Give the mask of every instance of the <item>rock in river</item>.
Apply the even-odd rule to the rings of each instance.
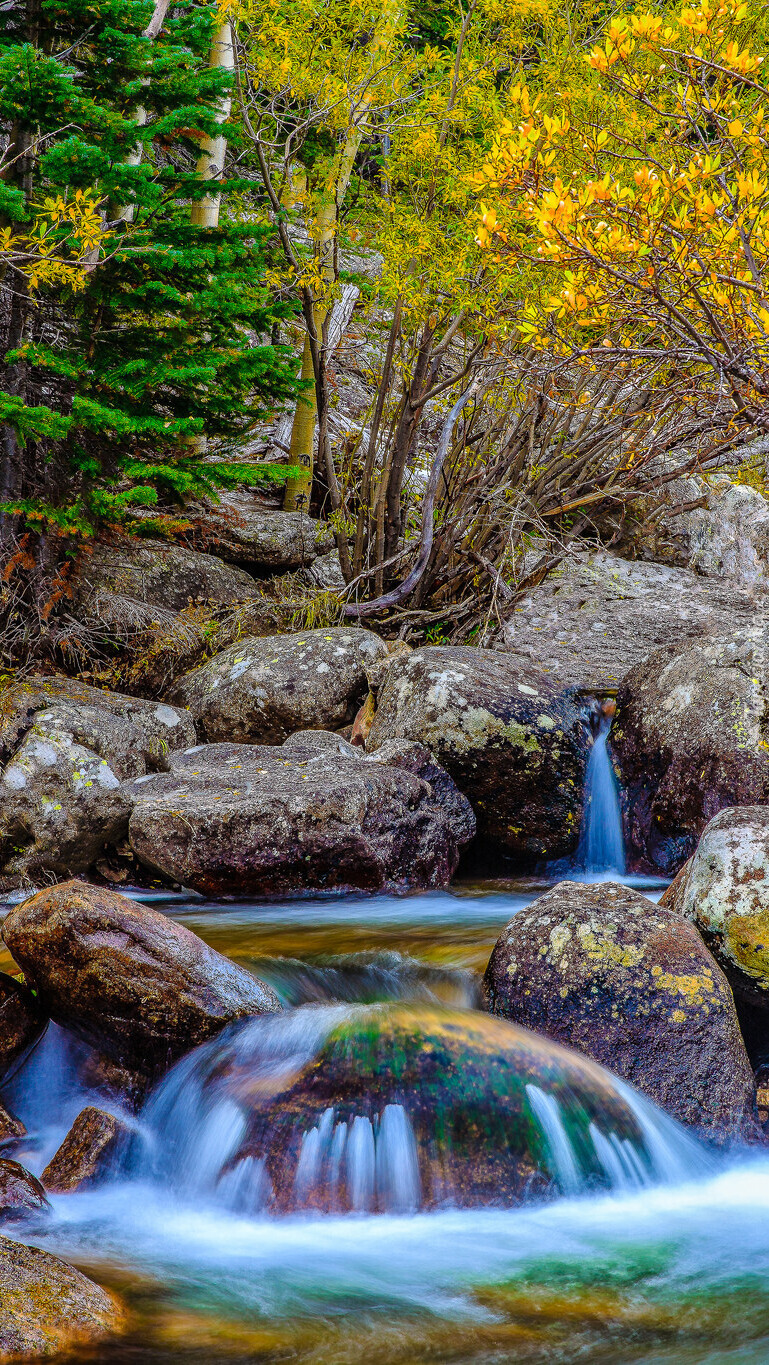
[[[0,972],[0,1084],[12,1065],[28,1051],[42,1034],[47,1021],[30,991],[10,976]],[[4,1135],[0,1126],[0,1136]]]
[[[368,690],[366,668],[388,652],[379,637],[364,629],[329,628],[276,636],[245,638],[182,677],[175,685],[171,698],[192,711],[200,739],[261,744],[278,744],[301,729],[340,729],[351,723]]]
[[[15,1222],[48,1211],[50,1207],[43,1185],[28,1171],[15,1160],[0,1159],[0,1222]]]
[[[130,1130],[125,1121],[115,1115],[89,1105],[79,1114],[63,1142],[43,1172],[42,1182],[46,1190],[55,1194],[67,1193],[90,1187],[107,1177],[130,1138]]]
[[[429,647],[394,655],[378,681],[378,705],[366,746],[375,753],[388,739],[415,740],[429,748],[470,800],[477,818],[479,838],[512,855],[532,859],[566,857],[576,849],[579,835],[584,777],[589,742],[582,705],[575,691],[555,684],[533,665],[511,660],[501,654],[470,647]]]
[[[753,1134],[755,1090],[729,984],[690,922],[618,883],[591,885],[563,881],[514,916],[495,946],[483,984],[489,1010],[586,1053],[629,1082],[682,1122],[718,1138]]]
[[[235,1019],[280,1008],[271,989],[207,945],[194,934],[157,911],[109,891],[73,881],[40,892],[9,913],[1,930],[4,941],[50,1016],[123,1065],[151,1078],[162,1073],[174,1060]]]
[[[769,724],[769,672],[764,627],[757,625],[729,636],[711,636],[684,647],[675,643],[655,652],[629,673],[619,693],[617,713],[612,732],[612,747],[626,797],[626,840],[629,864],[671,875],[688,859],[708,821],[725,807],[769,802],[769,751],[766,740]]]
[[[135,804],[128,832],[135,855],[150,868],[207,894],[243,893],[277,895],[312,889],[360,889],[372,891],[446,885],[457,866],[460,848],[473,837],[475,823],[470,805],[422,745],[394,741],[368,756],[332,732],[310,731],[294,735],[283,747],[218,744],[201,746],[172,757],[173,771],[129,784]]]
[[[8,1362],[62,1356],[79,1348],[91,1348],[124,1329],[125,1314],[113,1298],[78,1271],[44,1251],[0,1237],[0,1365]]]

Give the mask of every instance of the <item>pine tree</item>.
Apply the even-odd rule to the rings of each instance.
[[[220,440],[245,432],[262,411],[295,391],[289,354],[265,341],[281,312],[265,286],[267,228],[227,215],[227,192],[240,191],[241,206],[251,187],[232,178],[225,182],[219,226],[197,226],[194,206],[212,191],[199,166],[201,142],[221,134],[221,113],[231,75],[209,67],[208,55],[220,19],[215,5],[183,0],[169,8],[142,0],[21,0],[3,8],[0,42],[0,343],[0,556],[6,600],[18,611],[19,593],[10,589],[24,577],[24,601],[46,615],[56,594],[62,561],[103,523],[118,523],[137,508],[201,493],[232,476],[232,469],[212,457]]]

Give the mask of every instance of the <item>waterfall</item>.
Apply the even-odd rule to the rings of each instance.
[[[626,868],[619,793],[608,747],[609,734],[614,710],[607,707],[601,710],[597,719],[597,727],[586,770],[583,820],[577,856],[578,865],[589,873],[613,872],[624,875]]]

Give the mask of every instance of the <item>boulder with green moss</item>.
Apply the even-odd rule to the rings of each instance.
[[[83,1349],[91,1351],[125,1328],[125,1313],[115,1299],[75,1269],[41,1249],[0,1238],[0,1364],[53,1357],[60,1358]]]

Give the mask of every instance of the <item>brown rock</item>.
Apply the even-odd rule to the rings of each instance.
[[[50,1208],[43,1186],[37,1179],[20,1164],[12,1160],[0,1158],[0,1220],[15,1221]]]
[[[279,1009],[277,998],[267,986],[210,948],[195,935],[154,909],[136,904],[114,892],[75,881],[44,890],[10,912],[2,928],[4,940],[50,1016],[123,1065],[150,1077],[162,1074],[172,1062],[232,1020]]]
[[[587,885],[564,881],[517,914],[495,945],[483,983],[488,1010],[586,1053],[628,1081],[679,1120],[718,1138],[754,1135],[755,1093],[752,1072],[741,1036],[732,994],[726,979],[690,922],[619,884]]]
[[[30,991],[5,973],[0,973],[0,1082],[13,1064],[28,1051],[43,1032],[46,1021]]]
[[[107,1176],[130,1136],[130,1129],[121,1118],[90,1105],[80,1113],[63,1142],[43,1172],[42,1182],[46,1190],[55,1194],[69,1193],[94,1185]]]
[[[11,1141],[25,1136],[27,1132],[25,1125],[15,1117],[0,1102],[0,1144]]]
[[[75,1269],[44,1251],[0,1237],[0,1362],[46,1358],[84,1347],[95,1346],[123,1329],[125,1321],[124,1312],[113,1298]]]

